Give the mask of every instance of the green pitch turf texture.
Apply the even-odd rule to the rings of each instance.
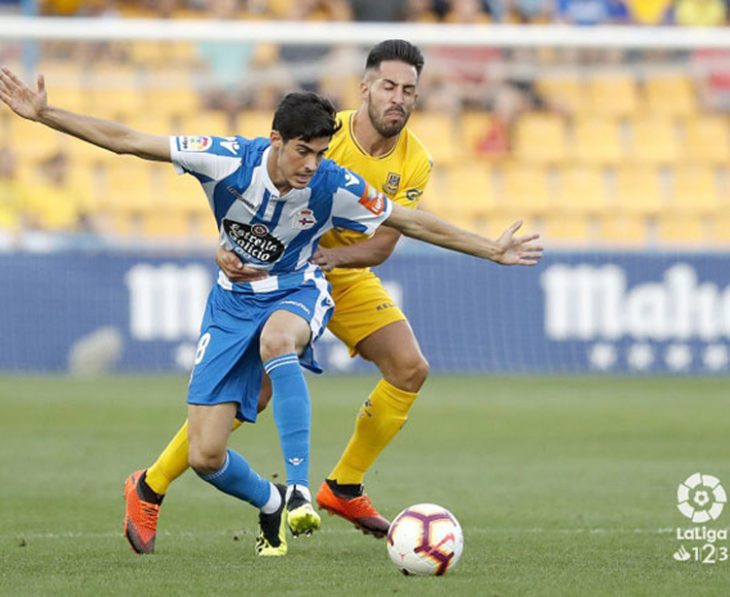
[[[459,565],[444,578],[403,577],[387,558],[384,541],[362,535],[340,519],[323,515],[323,528],[311,538],[291,539],[288,557],[263,559],[254,555],[256,512],[187,473],[171,489],[161,515],[156,554],[148,556],[133,555],[122,536],[122,484],[127,474],[151,462],[185,417],[183,377],[118,377],[90,380],[0,377],[0,596],[206,595],[419,596],[645,596],[727,595],[730,590],[730,563],[675,562],[671,555],[681,544],[674,535],[676,527],[690,524],[676,509],[676,485],[696,471],[717,475],[730,488],[728,404],[730,393],[728,379],[495,378],[466,376],[430,378],[405,427],[367,477],[367,489],[382,512],[391,517],[405,506],[430,500],[450,508],[465,529],[465,552]],[[315,488],[334,463],[349,436],[357,407],[376,379],[331,377],[310,378],[313,402],[312,481]],[[232,442],[262,474],[282,479],[283,465],[270,411],[254,426],[245,426],[233,435]],[[730,516],[728,508],[713,527],[726,529]]]

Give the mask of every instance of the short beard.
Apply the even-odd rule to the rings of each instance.
[[[406,113],[402,124],[386,125],[383,118],[377,113],[370,102],[368,104],[368,115],[376,131],[384,138],[391,138],[399,134],[406,124],[410,115]]]

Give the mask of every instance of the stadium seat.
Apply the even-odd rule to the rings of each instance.
[[[674,170],[672,194],[669,206],[672,211],[694,214],[716,214],[720,206],[720,201],[717,184],[717,174],[711,166],[690,166],[679,167]]]
[[[157,238],[184,237],[188,235],[190,227],[190,218],[189,214],[175,210],[162,210],[156,209],[143,213],[142,218],[142,232],[146,237]]]
[[[685,130],[685,138],[683,144],[685,159],[697,163],[727,164],[730,160],[730,138],[727,119],[723,116],[701,115],[688,119]]]
[[[84,198],[82,207],[91,212],[97,212],[104,209],[104,205],[103,182],[104,174],[101,166],[95,165],[85,165],[78,167],[72,162],[68,172],[68,183],[70,188],[78,189],[80,196]]]
[[[713,240],[725,247],[730,247],[730,214],[724,213],[713,219],[712,225],[713,235]]]
[[[575,120],[573,128],[573,137],[570,146],[570,157],[574,162],[591,165],[616,165],[622,158],[624,153],[621,145],[619,124],[611,118],[582,117]]]
[[[267,110],[246,110],[238,114],[236,124],[236,134],[237,134],[249,139],[260,137],[268,137],[271,130],[273,117],[272,113]]]
[[[36,72],[44,74],[47,86],[49,90],[54,90],[58,88],[73,88],[77,89],[81,87],[84,71],[82,67],[74,60],[50,59],[41,57],[35,68]],[[22,72],[22,67],[19,63],[13,70],[17,73]],[[51,95],[52,101],[55,103],[55,96]]]
[[[139,131],[151,134],[165,135],[178,134],[185,134],[180,130],[174,130],[172,121],[168,115],[155,112],[142,112],[133,115],[125,119],[125,123],[132,128]]]
[[[602,171],[596,168],[581,166],[568,166],[561,171],[560,191],[558,195],[557,208],[562,212],[570,214],[597,214],[604,213],[608,207],[608,198]]]
[[[680,155],[680,147],[674,124],[669,119],[652,118],[638,118],[633,121],[631,129],[632,131],[629,155],[635,161],[651,164],[671,164],[676,163]]]
[[[562,163],[566,156],[566,147],[565,128],[563,119],[560,115],[534,112],[526,114],[519,118],[516,124],[513,139],[513,156],[521,161],[539,164],[551,164]]]
[[[116,154],[92,144],[69,136],[64,136],[59,145],[68,153],[74,163],[83,168],[87,168],[94,163],[107,163],[114,162],[117,158]]]
[[[585,112],[588,108],[587,94],[584,85],[577,77],[565,76],[539,77],[536,81],[536,88],[539,94],[546,98],[550,104],[571,113],[576,114]]]
[[[423,111],[413,113],[408,124],[411,130],[425,146],[431,154],[435,163],[442,167],[457,162],[462,156],[461,146],[455,131],[456,123],[450,115],[440,113]]]
[[[644,167],[626,166],[618,169],[616,180],[616,206],[622,212],[630,214],[655,215],[661,212],[663,205],[660,189],[658,171],[652,167]]]
[[[695,114],[697,110],[694,88],[689,77],[685,75],[670,75],[668,76],[649,76],[644,83],[644,97],[646,112],[649,114],[673,117],[686,117]]]
[[[610,117],[630,117],[637,113],[639,105],[639,100],[635,80],[633,75],[621,73],[605,74],[595,75],[587,82],[587,110],[592,114]]]
[[[646,244],[647,236],[647,232],[645,223],[643,219],[635,216],[619,215],[610,214],[602,216],[600,222],[601,233],[600,237],[603,242],[620,247],[638,247]]]
[[[162,46],[161,42],[149,41],[132,41],[128,47],[129,58],[135,63],[142,65],[158,64],[162,62]]]
[[[188,220],[188,235],[204,240],[208,240],[214,244],[218,238],[219,234],[216,223],[211,210],[206,213],[190,213]]]
[[[237,132],[230,121],[227,115],[221,112],[207,111],[200,111],[182,118],[180,124],[182,130],[182,134],[218,136],[224,137],[233,135]]]
[[[490,112],[479,110],[468,110],[461,113],[459,120],[459,136],[463,145],[465,157],[478,157],[478,147],[479,143],[487,133],[492,115]]]
[[[179,175],[171,165],[158,165],[153,166],[152,175],[154,180],[156,176],[161,184],[161,194],[158,201],[168,209],[172,208],[189,213],[206,214],[213,220],[213,213],[199,182],[191,175]]]
[[[134,88],[103,88],[105,89],[94,88],[89,91],[89,99],[90,103],[89,114],[103,118],[108,118],[114,120],[122,120],[139,113],[143,111],[146,107],[144,96]]]
[[[658,226],[658,240],[661,242],[675,244],[699,244],[707,241],[703,219],[697,215],[691,216],[671,212],[662,214],[659,219]]]
[[[537,166],[531,166],[514,162],[507,163],[503,170],[501,190],[500,210],[506,210],[512,213],[519,213],[526,217],[546,214],[550,207],[550,193],[548,189],[547,173],[544,168]]]
[[[446,211],[452,211],[461,217],[472,218],[486,217],[489,213],[494,211],[497,205],[497,198],[494,187],[491,169],[480,163],[467,163],[449,167],[446,176],[446,195],[448,203]]]
[[[360,76],[344,74],[340,72],[336,73],[328,73],[319,80],[319,93],[331,99],[340,110],[345,109],[350,109],[359,105],[361,100],[359,90]]]
[[[10,121],[10,127],[13,149],[20,160],[39,161],[61,149],[63,138],[62,134],[41,124],[17,117],[12,117]]]
[[[179,117],[192,114],[201,109],[201,102],[194,88],[191,83],[189,86],[181,87],[176,86],[166,87],[153,87],[148,89],[146,95],[145,99],[148,111],[166,115]]]
[[[596,236],[592,232],[591,219],[585,215],[575,214],[557,214],[546,217],[544,236],[544,242],[552,244],[555,241],[567,244],[577,244],[584,245],[593,240],[596,240]]]
[[[521,218],[524,223],[517,234],[539,233],[544,236],[545,230],[543,217],[529,215],[519,211],[506,211],[493,213],[485,222],[478,222],[478,232],[493,238],[497,238],[511,225]]]
[[[115,212],[138,213],[148,211],[154,208],[158,200],[159,192],[152,184],[150,165],[146,162],[131,157],[117,158],[114,162],[105,166],[106,174],[106,181],[104,193],[104,201],[108,209]]]
[[[90,113],[92,109],[92,103],[91,103],[88,90],[82,88],[79,81],[76,87],[55,86],[51,87],[49,94],[49,98],[53,105],[73,112],[84,113]],[[51,86],[51,83],[46,84]]]

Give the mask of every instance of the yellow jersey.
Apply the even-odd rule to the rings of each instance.
[[[428,151],[418,138],[406,127],[401,131],[398,141],[389,153],[375,157],[368,154],[356,140],[354,132],[354,110],[340,112],[337,119],[342,122],[342,127],[332,138],[326,157],[361,176],[368,182],[398,204],[408,208],[415,208],[419,202],[430,176],[433,161]],[[320,241],[320,245],[326,248],[350,245],[368,238],[365,234],[343,229],[334,229],[325,234]],[[348,285],[361,278],[369,275],[369,268],[337,268],[327,274],[327,278],[333,286]]]

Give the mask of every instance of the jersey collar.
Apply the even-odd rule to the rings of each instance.
[[[275,197],[280,197],[280,192],[274,184],[269,175],[268,170],[268,159],[270,154],[271,148],[270,144],[265,150],[262,155],[261,164],[261,176],[265,187],[270,194]]]
[[[392,149],[385,154],[378,156],[373,156],[365,150],[357,140],[354,129],[354,118],[357,111],[353,111],[349,116],[348,123],[348,133],[356,148],[364,155],[375,160],[382,160],[391,156],[395,151],[400,142],[400,136],[394,145]],[[400,135],[403,131],[401,131]]]

